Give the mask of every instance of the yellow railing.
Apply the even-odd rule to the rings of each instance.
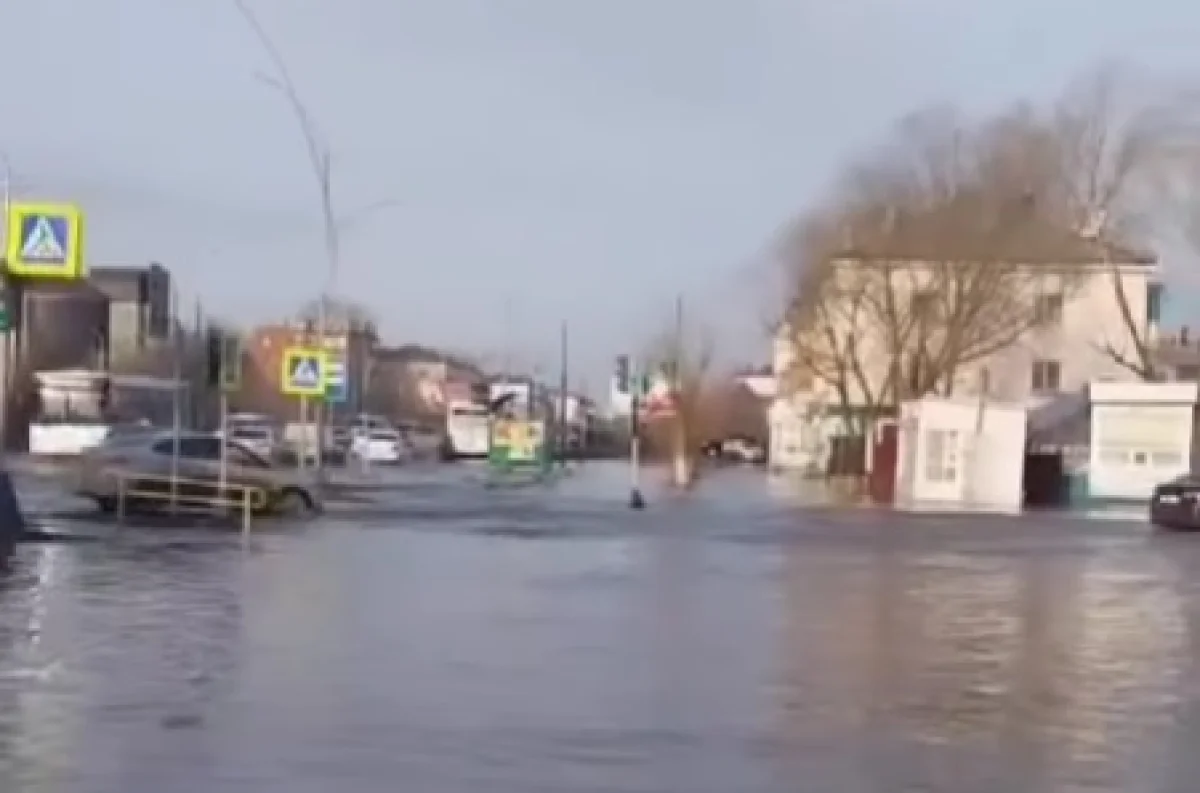
[[[208,513],[220,511],[237,511],[241,514],[243,535],[249,535],[252,515],[267,506],[267,491],[258,486],[233,482],[217,483],[210,480],[195,479],[117,470],[110,473],[117,481],[117,524],[124,522],[130,500],[135,499],[165,505],[172,513]],[[190,488],[201,492],[188,492]]]

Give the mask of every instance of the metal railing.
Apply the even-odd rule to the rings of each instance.
[[[111,473],[117,483],[117,498],[116,513],[118,526],[123,524],[131,501],[149,502],[165,507],[171,514],[186,513],[236,513],[240,515],[242,535],[249,536],[253,513],[263,511],[267,504],[267,491],[260,486],[231,482],[218,483],[208,480],[116,470]]]

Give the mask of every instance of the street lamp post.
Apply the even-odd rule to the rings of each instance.
[[[274,75],[258,74],[259,79],[282,95],[290,107],[303,136],[310,165],[317,183],[321,212],[327,270],[318,301],[316,323],[316,346],[322,355],[326,354],[328,331],[328,307],[340,267],[340,232],[338,219],[335,215],[332,184],[332,158],[328,144],[324,141],[312,116],[300,97],[284,58],[249,5],[249,0],[232,0],[233,4],[264,50],[274,68]],[[315,407],[317,438],[314,460],[318,477],[323,469],[324,411],[325,400],[320,400]],[[302,397],[301,404],[303,411],[306,400]]]
[[[327,302],[331,285],[336,275],[339,261],[339,242],[334,213],[331,179],[331,157],[329,148],[321,138],[311,115],[299,96],[284,58],[250,7],[247,0],[233,0],[234,6],[253,33],[270,60],[276,76],[259,74],[259,79],[282,94],[292,111],[303,135],[310,165],[316,179],[321,206],[327,264],[327,275],[319,298],[317,315],[316,344],[322,355],[325,353],[327,332]],[[316,411],[317,442],[314,461],[319,476],[323,466],[322,452],[323,428],[319,402]],[[306,401],[302,398],[302,410]]]

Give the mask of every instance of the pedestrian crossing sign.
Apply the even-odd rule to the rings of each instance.
[[[82,244],[83,225],[82,214],[77,206],[66,204],[31,204],[15,203],[9,208],[5,252],[8,273],[29,278],[49,278],[71,280],[81,279],[85,273]]]
[[[284,351],[282,364],[281,383],[283,393],[300,396],[324,396],[326,384],[327,354],[316,348],[289,348]]]

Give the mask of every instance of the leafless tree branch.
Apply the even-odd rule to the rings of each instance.
[[[318,189],[326,252],[329,263],[328,281],[323,291],[328,292],[336,275],[340,249],[340,236],[334,206],[332,175],[332,154],[312,115],[300,97],[286,61],[247,0],[232,0],[234,6],[255,37],[270,61],[275,74],[258,74],[259,79],[282,94],[292,111],[303,135],[309,161]]]

